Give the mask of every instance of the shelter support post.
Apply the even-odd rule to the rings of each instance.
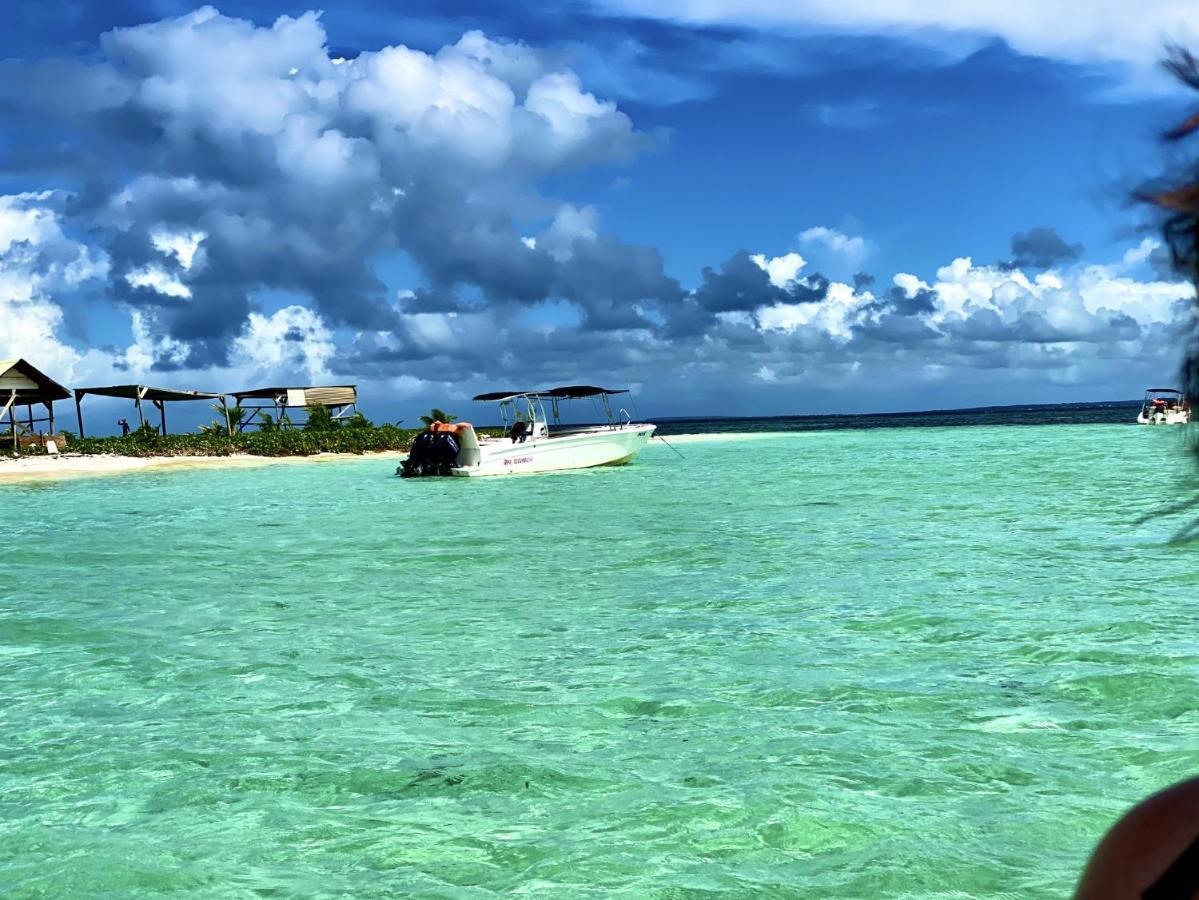
[[[77,410],[77,419],[79,430],[79,436],[81,439],[85,436],[81,408],[81,395],[77,390],[75,393],[75,402]]]
[[[231,437],[233,433],[228,407],[226,395],[221,395],[220,399],[227,429],[227,434]]]
[[[47,412],[48,410],[49,428],[49,434],[54,436],[55,432],[54,422],[53,401],[51,400],[46,402]]]
[[[142,404],[142,400],[144,393],[144,388],[139,387],[137,390],[135,400],[136,407],[139,417],[140,425],[143,426],[146,424]]]
[[[160,411],[161,433],[164,437],[166,434],[165,401],[161,400],[151,400],[152,404]]]
[[[2,418],[4,413],[8,413],[12,432],[13,447],[14,451],[18,449],[18,444],[17,431],[14,408],[17,396],[15,388],[13,389],[9,398],[0,412],[0,418]]]

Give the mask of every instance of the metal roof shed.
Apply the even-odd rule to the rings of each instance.
[[[77,388],[74,392],[80,436],[85,436],[81,408],[82,398],[88,394],[111,397],[130,399],[135,402],[141,424],[146,424],[142,401],[149,400],[160,413],[162,435],[166,434],[165,406],[166,402],[205,400],[219,400],[224,410],[227,430],[232,433],[224,394],[217,393],[159,388],[142,385],[124,385]]]
[[[270,387],[242,391],[230,392],[238,406],[250,413],[238,425],[239,432],[252,422],[263,411],[273,409],[285,428],[292,423],[286,415],[287,409],[301,409],[312,406],[323,406],[333,411],[333,419],[339,419],[356,407],[356,385],[338,385],[334,386]],[[255,400],[264,402],[247,404],[245,400]]]
[[[36,422],[47,421],[49,432],[54,433],[53,401],[71,397],[68,390],[23,359],[0,360],[0,420],[6,413],[9,418],[14,449],[18,447],[18,425],[15,408],[21,404],[27,407],[26,427],[32,432]],[[43,418],[34,418],[33,405],[46,406],[47,416]]]

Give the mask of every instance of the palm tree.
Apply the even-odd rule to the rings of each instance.
[[[447,413],[437,408],[433,408],[428,415],[423,415],[419,417],[426,427],[431,426],[435,421],[448,424],[456,421],[458,417]]]
[[[198,426],[199,431],[204,434],[225,434],[227,428],[225,420],[226,408],[219,403],[213,403],[211,408],[218,418],[209,424]],[[245,415],[244,410],[236,404],[227,408],[229,426],[235,434]]]
[[[1149,201],[1162,211],[1162,228],[1175,272],[1199,288],[1199,162],[1193,159],[1177,169],[1155,179],[1139,191],[1140,199]],[[1182,47],[1172,47],[1164,63],[1167,71],[1186,87],[1199,92],[1199,57]],[[1193,401],[1199,397],[1199,333],[1192,324],[1189,339],[1184,346],[1184,357],[1181,374],[1183,393]],[[1199,134],[1199,111],[1163,135],[1169,142],[1179,142]],[[1199,443],[1192,442],[1192,451],[1199,456]],[[1199,531],[1198,523],[1191,532]]]

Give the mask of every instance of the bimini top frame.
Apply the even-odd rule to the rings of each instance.
[[[507,426],[521,419],[520,411],[516,409],[516,401],[524,399],[528,415],[535,427],[536,422],[548,423],[543,402],[549,400],[553,425],[560,425],[559,401],[564,400],[599,397],[608,427],[619,427],[629,421],[628,413],[623,410],[626,422],[621,422],[611,409],[609,396],[628,393],[628,389],[611,389],[589,385],[570,385],[547,389],[523,391],[498,391],[481,394],[474,397],[475,401],[500,403],[501,418]],[[513,411],[514,421],[510,423],[508,417],[509,410]]]
[[[574,385],[541,390],[516,390],[491,392],[478,395],[472,398],[476,401],[492,402],[515,398],[521,396],[537,396],[542,398],[565,399],[575,399],[595,396],[628,393],[628,389],[608,389],[594,386],[582,385]]]

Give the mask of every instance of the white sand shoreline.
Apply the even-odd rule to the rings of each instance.
[[[258,466],[276,464],[315,463],[392,457],[398,459],[406,455],[406,451],[380,451],[361,454],[341,453],[325,453],[307,456],[268,457],[243,454],[224,456],[181,456],[135,457],[112,455],[77,455],[67,454],[13,458],[0,457],[0,485],[29,482],[113,475],[146,470],[178,470]]]
[[[153,470],[158,471],[259,466],[278,464],[314,463],[369,459],[404,458],[408,451],[377,451],[360,454],[344,453],[327,453],[305,456],[266,457],[247,454],[235,454],[227,456],[173,456],[137,457],[103,454],[86,455],[66,453],[52,456],[12,457],[0,454],[0,486],[35,481],[53,481],[77,478],[124,474],[137,471]],[[671,435],[665,439],[673,445],[748,440],[778,436],[786,432],[714,432]]]

